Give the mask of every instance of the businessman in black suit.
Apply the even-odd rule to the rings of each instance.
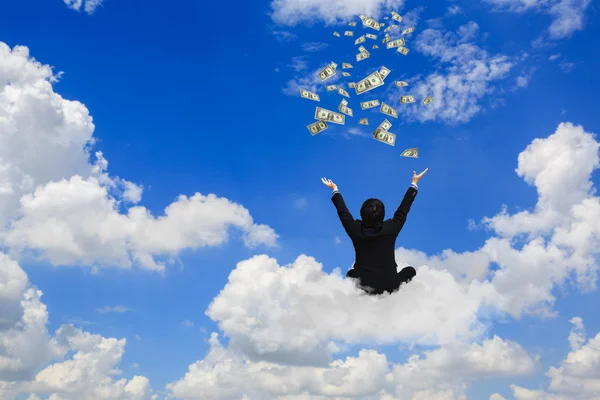
[[[392,218],[384,221],[385,209],[383,204],[379,199],[371,198],[363,203],[360,213],[362,219],[354,219],[348,210],[343,198],[336,185],[330,180],[322,178],[323,184],[333,189],[332,200],[337,210],[338,215],[346,232],[352,241],[355,251],[355,261],[353,269],[349,270],[346,276],[355,279],[361,288],[371,294],[392,293],[399,289],[400,285],[410,281],[416,274],[415,268],[409,266],[404,268],[398,273],[395,258],[395,245],[396,239],[404,224],[418,190],[417,183],[429,169],[425,169],[419,176],[413,170],[413,179],[400,205]]]

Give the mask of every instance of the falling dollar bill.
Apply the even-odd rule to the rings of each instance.
[[[392,70],[390,70],[384,66],[382,66],[379,72],[380,75],[383,80],[388,76],[391,71]]]
[[[365,42],[366,40],[364,35],[362,35],[362,36],[356,39],[354,44],[357,45]]]
[[[330,64],[330,65],[333,69],[337,69],[337,65],[338,66],[335,62],[332,61]]]
[[[351,64],[343,62],[342,65],[342,69],[346,69],[353,68],[353,66]]]
[[[405,81],[394,81],[397,88],[398,87],[404,87],[408,86],[408,83]]]
[[[347,86],[349,87],[347,88],[354,88],[356,87],[356,83],[354,82],[348,82]]]
[[[350,76],[350,74],[346,72],[342,72],[342,74],[345,78],[346,77]]]
[[[396,135],[392,133],[388,132],[384,130],[376,130],[376,133],[373,135],[374,139],[389,145],[394,146],[395,144]]]
[[[431,96],[429,96],[424,99],[422,104],[425,105],[429,104],[429,103],[433,102],[433,97]]]
[[[389,105],[383,102],[382,103],[380,108],[380,112],[384,114],[388,115],[395,118],[398,118],[397,111]]]
[[[401,53],[406,56],[408,54],[409,50],[408,48],[404,47],[398,47],[398,52]]]
[[[401,154],[401,156],[414,158],[418,158],[418,148],[411,148],[404,150]]]
[[[374,29],[378,31],[380,30],[381,25],[376,21],[370,17],[366,17],[363,21],[363,25],[370,28]]]
[[[408,28],[402,31],[402,34],[408,34],[414,32],[414,27],[409,27],[411,28]]]
[[[390,26],[384,29],[384,33],[389,31],[393,28]]]
[[[376,71],[371,74],[359,82],[357,84],[355,89],[357,94],[361,94],[383,85],[384,83],[378,71]]]
[[[361,45],[361,46],[358,47],[359,52],[362,52],[369,53],[365,47]]]
[[[414,97],[410,95],[406,96],[401,96],[400,100],[401,104],[403,104],[414,103],[415,101]]]
[[[335,85],[330,85],[326,86],[326,89],[328,92],[333,91],[337,89],[337,86]]]
[[[352,117],[353,115],[353,110],[345,106],[342,107],[340,107],[339,110],[340,112]]]
[[[323,69],[323,70],[319,72],[319,76],[322,82],[330,78],[336,74],[336,67],[331,64],[327,66]]]
[[[341,37],[339,33],[336,31],[335,32],[334,30],[333,35],[337,37]]]
[[[342,99],[340,103],[340,106],[338,106],[338,111],[341,106],[346,106],[348,105],[348,101],[346,99]]]
[[[344,125],[345,123],[345,115],[337,113],[320,107],[316,107],[316,110],[314,118],[318,120]]]
[[[378,45],[374,44],[372,47],[372,49],[376,49],[379,48]]]
[[[361,14],[360,13],[359,18],[362,19],[360,20],[364,22],[367,17],[365,16],[367,15]]]
[[[363,118],[359,120],[359,124],[364,125],[368,125],[368,118]]]
[[[308,129],[312,136],[313,136],[327,129],[328,127],[327,123],[324,121],[317,121],[307,126]]]
[[[355,27],[357,23],[355,22],[350,22],[348,25],[352,27]]]
[[[377,35],[371,34],[366,34],[365,36],[370,39],[375,40],[377,39]]]
[[[390,18],[386,16],[387,17],[382,18],[385,20],[388,20]]]
[[[398,39],[388,42],[386,46],[387,49],[403,46],[404,46],[405,42],[404,38],[399,38],[401,39]]]
[[[380,105],[380,104],[379,100],[375,99],[376,100],[372,100],[363,102],[360,103],[362,110],[364,110],[372,108]]]
[[[300,88],[300,93],[302,98],[304,98],[320,102],[320,98],[319,95],[316,94]]]
[[[354,32],[352,31],[345,31],[344,34],[344,36],[354,36]]]
[[[392,19],[398,22],[401,22],[402,21],[402,17],[398,13],[394,11],[393,13],[392,11]]]
[[[338,87],[338,93],[343,96],[345,96],[349,98],[350,97],[347,91],[346,91],[340,87]]]
[[[391,37],[386,36],[382,41],[382,44],[385,44],[391,40]]]
[[[364,60],[370,57],[370,53],[360,52],[362,53],[357,54],[356,57],[356,61],[359,62]]]

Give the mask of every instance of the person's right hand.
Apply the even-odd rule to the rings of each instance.
[[[321,178],[322,183],[333,190],[336,190],[337,188],[337,186],[330,180],[325,178]]]
[[[413,174],[412,183],[417,184],[418,182],[428,170],[428,168],[427,167],[424,171],[417,175],[415,171],[413,171]]]

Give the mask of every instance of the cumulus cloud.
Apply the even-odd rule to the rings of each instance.
[[[315,0],[272,0],[271,5],[272,11],[271,16],[274,22],[283,25],[295,25],[301,22],[305,22],[312,23],[318,21],[322,21],[328,24],[334,24],[344,22],[363,13],[378,19],[385,12],[391,12],[391,10],[400,11],[404,3],[404,0],[331,0],[327,1]]]
[[[124,306],[117,305],[119,306],[105,306],[101,308],[96,309],[97,312],[101,314],[110,313],[123,313],[133,311],[135,310]]]
[[[405,364],[391,364],[385,355],[373,350],[361,349],[357,356],[335,360],[321,367],[285,365],[264,361],[254,361],[221,345],[216,333],[212,333],[210,341],[210,349],[206,358],[191,365],[183,378],[166,386],[175,397],[185,400],[201,397],[208,400],[243,398],[250,400],[293,399],[326,399],[330,398],[347,399],[389,399],[396,398],[429,399],[465,399],[465,382],[481,376],[505,376],[532,372],[535,362],[518,344],[495,337],[479,343],[458,345],[425,352],[421,355],[413,355]]]
[[[96,9],[102,4],[104,0],[63,0],[67,7],[76,11],[80,11],[82,10],[88,14],[93,14]]]
[[[24,251],[58,265],[109,266],[129,268],[133,265],[160,271],[180,250],[222,245],[228,240],[232,227],[241,232],[245,246],[252,248],[261,245],[276,246],[277,234],[269,226],[255,223],[247,209],[227,199],[198,193],[188,196],[183,195],[165,208],[164,216],[153,216],[145,207],[136,205],[142,199],[143,187],[119,177],[110,176],[107,171],[108,162],[100,151],[91,156],[90,151],[95,141],[93,137],[94,125],[86,107],[77,101],[66,100],[54,91],[52,85],[58,78],[50,66],[42,64],[31,58],[27,47],[17,46],[13,49],[0,42],[0,133],[3,143],[0,154],[0,236],[14,255]]]
[[[0,399],[13,400],[21,393],[31,393],[29,399],[39,399],[41,395],[46,395],[53,400],[150,400],[155,398],[146,377],[136,376],[130,380],[124,379],[114,380],[113,376],[121,374],[116,368],[120,362],[124,351],[125,339],[106,338],[81,331],[70,325],[62,325],[52,337],[47,331],[48,313],[46,307],[41,301],[42,292],[31,285],[27,276],[20,266],[6,254],[0,253]],[[64,358],[72,353],[70,360]]]
[[[507,11],[519,13],[523,13],[529,11],[541,12],[552,16],[552,21],[548,29],[548,36],[552,39],[561,39],[570,37],[577,31],[583,30],[585,23],[585,13],[592,0],[490,0],[484,1],[492,5],[494,10],[499,11]]]
[[[398,106],[398,111],[408,119],[422,122],[434,120],[453,125],[467,122],[484,110],[483,102],[499,91],[498,84],[508,77],[511,70],[519,61],[517,58],[499,54],[492,55],[474,43],[479,31],[478,25],[472,21],[460,27],[456,32],[445,32],[435,29],[427,29],[420,33],[415,40],[414,49],[437,62],[436,71],[429,74],[408,79],[411,88],[410,93],[415,96],[416,103],[400,105],[396,90],[389,98],[390,103]],[[426,96],[433,96],[434,100],[425,107],[420,104]]]

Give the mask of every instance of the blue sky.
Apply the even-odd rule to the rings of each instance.
[[[311,0],[260,1],[259,3],[50,1],[5,3],[0,14],[0,151],[3,256],[0,288],[6,287],[5,299],[0,294],[0,398],[112,399],[182,398],[594,399],[593,389],[573,389],[585,385],[599,385],[600,363],[593,360],[588,377],[573,359],[595,359],[600,324],[595,307],[600,235],[597,218],[598,138],[592,135],[600,130],[595,111],[599,61],[593,50],[599,35],[597,5],[587,0],[488,0],[482,2],[432,1],[425,6],[409,0],[330,1],[327,4]],[[382,198],[390,215],[402,198],[414,171],[428,168],[404,229],[398,238],[397,263],[414,265],[419,273],[410,288],[372,304],[336,274],[344,274],[355,258],[329,197],[332,192],[319,182],[325,176],[336,183],[356,218],[360,204],[368,197]],[[305,126],[314,122],[314,106],[336,110],[341,96],[327,92],[314,73],[331,61],[353,64],[350,78],[337,77],[334,83],[357,81],[383,65],[392,70],[385,86],[357,98],[352,89],[348,105],[355,111],[344,126],[330,124],[328,130],[311,137]],[[408,57],[386,49],[381,43],[382,34],[362,27],[358,15],[362,12],[383,20],[392,8],[404,16],[401,28],[416,26],[407,37]],[[376,109],[361,111],[359,101],[378,98],[399,110],[399,119],[388,118],[397,137],[394,148],[373,140],[369,135],[384,118]],[[369,384],[358,393],[356,378],[322,385],[302,376],[322,376],[323,360],[347,362],[345,370],[331,365],[329,374],[370,373]],[[377,42],[366,39],[371,58],[357,64],[354,39],[365,33],[379,34]],[[393,386],[382,378],[379,361],[383,354],[391,364]],[[320,104],[299,98],[299,87],[319,92]],[[280,368],[280,378],[266,378],[261,359]],[[400,158],[403,148],[419,147],[419,159]],[[417,105],[400,106],[400,94],[416,94]],[[48,316],[32,322],[24,309]],[[430,93],[436,100],[428,108],[419,101]],[[394,88],[393,80],[408,80],[409,88]],[[32,286],[44,292],[40,299],[26,290]],[[409,371],[412,362],[422,371],[412,378]],[[226,369],[218,376],[211,375],[212,365]],[[358,126],[358,118],[369,117],[369,127]],[[343,36],[345,30],[355,30],[354,38]],[[251,368],[238,363],[249,357]]]

